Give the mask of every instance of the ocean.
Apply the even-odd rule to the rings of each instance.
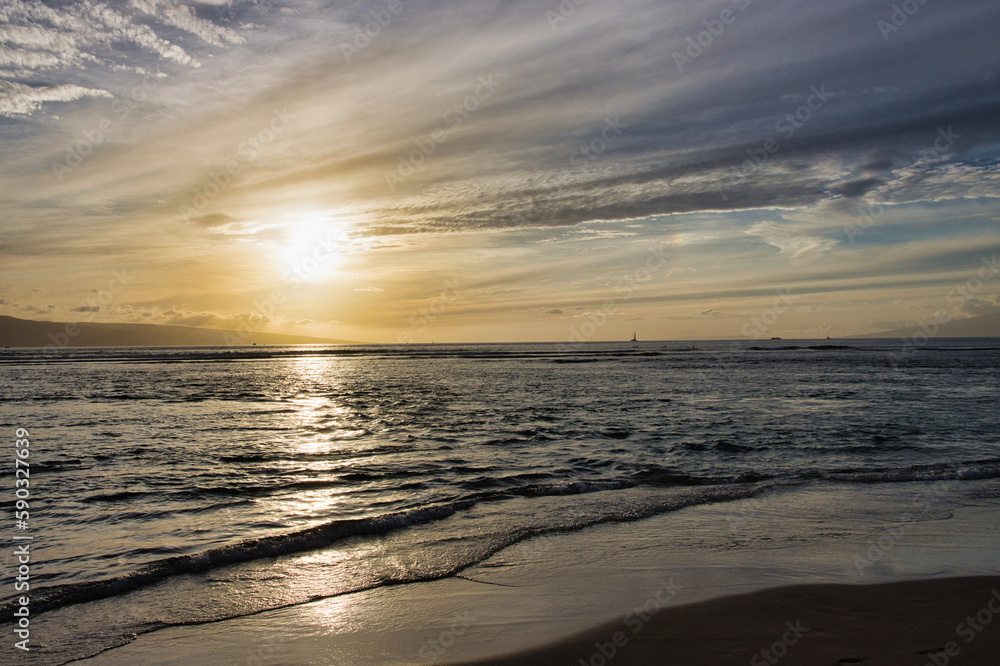
[[[750,536],[744,528],[757,499],[806,493],[875,492],[879,514],[859,516],[855,506],[823,504],[826,538],[852,539],[863,562],[877,568],[866,540],[918,503],[909,521],[941,520],[957,507],[1000,504],[1000,339],[934,339],[904,346],[897,340],[448,345],[303,347],[0,349],[0,416],[11,468],[2,501],[7,520],[1,633],[12,636],[11,614],[17,607],[15,543],[30,543],[31,664],[60,664],[105,652],[170,627],[215,623],[372,589],[446,579],[545,540],[580,535],[603,524],[641,522],[696,507],[716,507],[729,526],[709,547],[716,550],[764,550],[795,515],[779,516]],[[30,438],[30,517],[22,529],[15,528],[14,455],[17,428]]]

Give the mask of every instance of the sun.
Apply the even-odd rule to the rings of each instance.
[[[336,271],[347,251],[348,237],[343,223],[334,216],[319,214],[310,214],[289,222],[286,226],[286,235],[280,250],[280,258],[284,271],[289,272],[304,282],[314,282],[323,281]]]

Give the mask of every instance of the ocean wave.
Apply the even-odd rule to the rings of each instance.
[[[948,480],[971,480],[1000,478],[1000,458],[945,466],[916,466],[898,469],[857,469],[813,471],[784,478],[763,472],[749,471],[734,475],[698,475],[663,466],[648,466],[620,479],[604,480],[595,479],[558,483],[531,483],[522,486],[500,487],[518,481],[515,477],[490,478],[484,475],[469,481],[471,494],[430,506],[401,510],[377,516],[336,520],[298,531],[255,538],[216,547],[194,554],[176,556],[152,562],[122,576],[92,581],[40,588],[33,594],[33,609],[39,613],[70,605],[118,595],[162,581],[176,575],[198,573],[264,558],[272,558],[326,547],[348,537],[381,536],[391,532],[443,520],[484,502],[492,502],[515,497],[537,498],[598,493],[641,487],[687,487],[694,492],[631,504],[618,502],[600,515],[592,515],[568,524],[511,533],[504,546],[552,531],[577,530],[603,523],[639,520],[683,507],[746,498],[768,489],[818,480],[842,483],[883,483]],[[2,614],[13,610],[13,602],[0,606]],[[118,493],[132,497],[136,493]]]
[[[532,498],[587,494],[633,487],[633,482],[576,481],[562,484],[538,484],[492,491],[488,490],[443,503],[370,517],[336,520],[295,532],[259,537],[212,548],[195,554],[177,556],[153,562],[122,576],[38,589],[33,596],[33,611],[39,613],[62,607],[122,594],[154,584],[176,575],[198,573],[235,564],[322,548],[349,537],[366,536],[380,536],[394,531],[445,519],[460,511],[468,510],[480,503],[514,497]],[[630,520],[668,510],[673,504],[667,504],[656,510],[629,507],[626,513]],[[621,516],[603,516],[571,526],[574,530],[603,522],[626,519]],[[743,493],[753,493],[753,489],[727,490],[721,499],[732,499]],[[14,609],[12,602],[0,607],[0,614]],[[517,539],[528,538],[533,534],[521,534]],[[686,506],[698,502],[692,499]]]
[[[538,484],[519,487],[508,490],[509,494],[525,497],[540,497],[585,494],[600,492],[610,490],[617,490],[632,487],[636,484],[626,481],[595,481],[579,481],[561,484]]]
[[[574,482],[566,484],[545,484],[478,495],[432,506],[396,512],[378,516],[333,521],[299,531],[251,539],[216,547],[194,554],[176,556],[156,561],[123,575],[99,580],[38,588],[32,594],[32,611],[37,614],[72,605],[125,594],[137,589],[158,583],[177,575],[202,573],[232,565],[319,549],[349,537],[382,536],[390,532],[446,519],[459,512],[469,510],[481,502],[513,497],[539,497],[593,493],[630,487],[628,483]],[[535,528],[517,528],[500,537],[493,547],[480,553],[474,561],[458,563],[449,576],[485,559],[502,549],[526,539],[555,532],[574,531],[609,522],[634,521],[690,506],[750,497],[764,490],[759,484],[705,489],[703,493],[663,498],[638,505],[614,504],[611,509],[570,522]],[[15,609],[15,601],[0,605],[0,616],[6,616]],[[404,578],[393,578],[392,583],[423,581],[418,575]],[[390,581],[380,581],[376,586]]]
[[[735,485],[768,481],[778,479],[776,475],[762,473],[754,471],[748,471],[734,475],[700,475],[690,474],[676,468],[651,465],[635,472],[633,478],[641,484],[655,486],[710,486]]]
[[[1000,478],[1000,460],[989,460],[987,461],[961,463],[949,465],[925,465],[913,466],[900,469],[846,470],[827,473],[821,476],[832,481],[843,481],[857,483],[889,483],[927,481],[962,481]]]
[[[456,502],[449,505],[430,507],[366,518],[336,520],[296,532],[262,537],[216,547],[194,554],[176,556],[156,561],[121,576],[104,579],[36,589],[32,595],[32,612],[37,614],[66,606],[123,594],[181,574],[199,573],[226,566],[263,558],[275,557],[320,548],[347,537],[367,535],[379,535],[410,526],[447,518],[456,512],[471,506],[471,502]],[[0,617],[10,617],[15,607],[15,601],[0,606]]]

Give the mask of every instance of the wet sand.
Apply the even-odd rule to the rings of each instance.
[[[639,605],[649,614],[635,613],[544,647],[465,664],[500,666],[527,666],[561,664],[593,666],[684,666],[752,664],[810,665],[933,665],[1000,664],[1000,577],[967,577],[866,585],[822,584],[782,587],[659,610],[653,597]]]
[[[570,666],[764,664],[957,666],[1000,663],[1000,572],[998,568],[1000,509],[994,499],[995,482],[984,482],[976,506],[949,509],[907,526],[907,532],[876,553],[869,550],[909,503],[910,490],[895,504],[892,492],[873,488],[807,488],[748,502],[694,507],[633,523],[613,524],[521,542],[454,577],[425,583],[387,586],[203,625],[165,627],[82,662],[96,666],[172,665],[299,666],[303,664],[357,666],[448,664],[538,664]],[[830,505],[853,518],[831,521]],[[858,554],[872,559],[859,569]],[[741,518],[736,532],[730,518]]]

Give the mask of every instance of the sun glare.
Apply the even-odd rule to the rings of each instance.
[[[343,223],[334,216],[318,214],[311,214],[290,222],[286,225],[287,233],[280,252],[280,260],[284,271],[293,275],[304,282],[318,282],[327,278],[337,270],[345,253],[348,239]]]

